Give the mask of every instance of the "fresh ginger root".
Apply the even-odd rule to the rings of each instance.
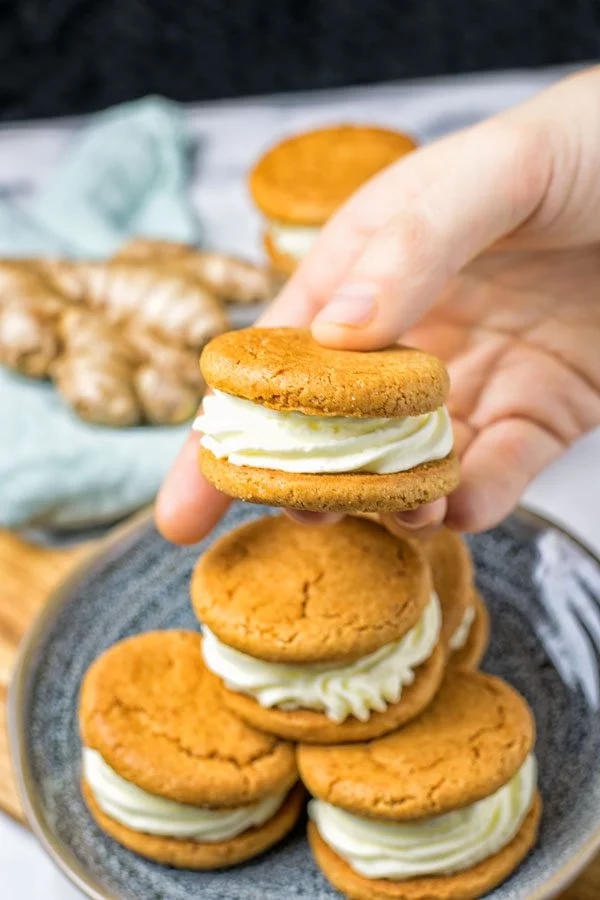
[[[199,401],[199,395],[197,390],[179,381],[174,373],[156,368],[150,365],[143,365],[136,370],[134,378],[134,384],[139,401],[144,413],[145,420],[153,424],[174,423],[184,422],[190,419],[197,409]]]
[[[116,426],[128,426],[135,425],[142,421],[142,412],[133,383],[135,368],[135,358],[125,342],[121,340],[116,330],[97,315],[86,310],[72,308],[66,311],[61,320],[61,333],[64,351],[53,366],[51,373],[59,392],[81,418],[97,424]]]
[[[196,277],[215,295],[224,302],[241,305],[268,301],[273,298],[277,285],[276,280],[269,270],[228,254],[211,251],[199,251],[184,244],[138,238],[127,243],[115,258],[121,260],[166,260],[174,261],[180,269]]]
[[[101,425],[176,424],[192,417],[205,388],[197,362],[204,343],[228,327],[223,298],[240,303],[271,298],[271,279],[265,271],[233,257],[196,251],[186,246],[159,241],[139,240],[130,242],[116,257],[104,263],[45,260],[0,261],[0,364],[31,377],[52,377],[60,393],[82,419]]]
[[[15,261],[0,265],[0,363],[22,374],[34,377],[47,377],[52,364],[60,352],[60,344],[57,333],[57,325],[64,306],[63,298],[47,282],[40,271],[28,261]]]

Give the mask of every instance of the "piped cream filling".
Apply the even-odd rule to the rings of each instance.
[[[476,617],[476,609],[474,605],[470,605],[465,611],[461,622],[450,639],[449,644],[451,650],[457,651],[463,648],[467,643],[470,633],[472,625]]]
[[[286,710],[309,709],[324,712],[333,722],[341,723],[351,715],[363,722],[368,720],[373,712],[384,712],[390,704],[399,702],[404,688],[414,681],[416,668],[430,657],[438,641],[441,627],[441,611],[438,596],[433,592],[430,601],[416,625],[399,640],[383,647],[369,655],[346,665],[293,665],[269,662],[252,657],[224,644],[207,628],[203,629],[202,653],[207,667],[222,679],[229,689],[251,696],[263,707],[273,707]]]
[[[313,245],[320,231],[320,227],[310,226],[302,226],[285,224],[274,220],[267,220],[267,232],[276,251],[290,257],[295,260],[300,261],[306,256]]]
[[[111,768],[97,751],[84,746],[82,758],[82,770],[85,781],[102,811],[119,823],[137,832],[209,843],[231,839],[250,828],[266,823],[284,803],[285,792],[267,796],[254,804],[242,807],[217,809],[200,807],[184,804],[148,793],[120,776]]]
[[[194,422],[194,429],[202,432],[201,444],[215,456],[234,465],[273,469],[293,473],[337,473],[362,472],[385,474],[405,471],[424,463],[445,458],[453,448],[453,434],[450,418],[445,407],[421,415],[396,418],[367,418],[314,416],[296,412],[273,410],[250,401],[221,392],[217,391],[203,399],[202,414]]]
[[[321,800],[311,800],[309,814],[324,841],[359,874],[369,879],[387,879],[399,881],[420,877],[450,875],[469,869],[500,851],[510,843],[519,831],[533,803],[537,779],[536,757],[530,755],[516,775],[493,795],[459,810],[432,818],[407,822],[387,821],[355,815]]]

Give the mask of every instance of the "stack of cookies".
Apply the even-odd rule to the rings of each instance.
[[[233,530],[215,542],[196,564],[191,585],[192,604],[203,632],[155,632],[131,638],[107,651],[89,670],[82,689],[83,792],[93,817],[106,832],[136,853],[170,865],[201,869],[237,864],[280,842],[301,816],[304,786],[310,794],[308,835],[315,859],[329,881],[348,898],[367,900],[476,900],[510,875],[535,842],[540,815],[532,715],[525,701],[501,679],[476,671],[490,636],[487,608],[475,588],[471,558],[464,540],[446,528],[424,539],[400,539],[368,516],[351,515],[325,528],[308,527],[281,515],[267,515]],[[216,392],[206,403],[201,465],[205,473],[233,495],[323,509],[369,510],[410,507],[452,488],[456,465],[445,436],[445,373],[440,363],[416,351],[395,350],[380,354],[379,365],[367,358],[355,373],[333,352],[325,364],[305,333],[259,334],[253,329],[213,344],[204,365]],[[312,379],[299,377],[308,357],[313,357]],[[382,416],[386,378],[395,386]],[[357,466],[367,456],[376,465]]]

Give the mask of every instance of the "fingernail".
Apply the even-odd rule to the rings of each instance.
[[[420,516],[411,515],[411,512],[399,513],[394,515],[395,522],[403,529],[409,531],[415,530],[416,531],[421,529],[430,523],[430,517],[424,518]]]
[[[330,301],[315,317],[315,321],[340,325],[363,326],[369,323],[375,315],[377,290],[372,286],[356,284],[342,287],[335,293]]]
[[[394,514],[394,519],[398,525],[407,530],[419,530],[424,528],[433,524],[438,524],[442,521],[445,510],[445,501],[441,499],[425,505],[416,509],[410,511],[398,512]]]

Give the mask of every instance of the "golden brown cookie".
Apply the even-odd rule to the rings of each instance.
[[[430,608],[432,597],[431,577],[425,558],[417,547],[398,539],[379,524],[366,519],[349,517],[324,529],[310,529],[284,516],[262,518],[236,529],[217,541],[198,562],[191,584],[193,606],[200,620],[213,634],[207,637],[206,661],[223,680],[223,700],[232,711],[257,728],[293,740],[322,743],[335,743],[365,740],[389,732],[420,713],[431,701],[443,679],[446,651],[437,634],[437,620],[428,611],[425,649],[412,666],[414,681],[405,684],[387,708],[372,706],[367,722],[360,720],[361,710],[349,705],[346,719],[338,723],[328,707],[302,708],[306,686],[292,700],[301,708],[262,705],[263,695],[243,690],[255,677],[256,661],[292,667],[290,671],[259,668],[259,688],[289,691],[290,679],[303,682],[303,666],[327,666],[327,682],[331,682],[336,668],[360,660],[403,638]],[[364,689],[364,668],[356,686],[344,680],[342,694],[346,698]],[[232,659],[226,648],[239,651],[254,660]],[[376,693],[384,690],[380,675],[370,684]]]
[[[416,624],[431,597],[430,575],[423,555],[407,542],[400,541],[376,522],[351,517],[324,529],[308,528],[284,516],[267,517],[246,524],[221,537],[200,559],[193,574],[191,588],[192,602],[199,619],[225,644],[251,656],[277,663],[300,664],[349,662],[365,656],[401,637]]]
[[[228,689],[223,686],[223,699],[227,706],[236,714],[256,728],[288,740],[299,741],[309,744],[338,744],[370,740],[391,732],[413,719],[432,701],[443,679],[446,655],[443,646],[439,643],[428,660],[416,669],[413,683],[404,687],[401,698],[397,703],[389,705],[384,712],[373,711],[365,723],[352,716],[339,723],[331,720],[324,713],[313,710],[288,710],[262,707],[254,698]]]
[[[203,665],[200,635],[192,632],[166,631],[141,634],[116,644],[95,661],[84,678],[80,702],[80,727],[84,746],[83,795],[93,817],[106,832],[127,847],[155,861],[191,868],[215,868],[240,862],[273,845],[289,831],[300,814],[303,793],[296,788],[297,774],[293,746],[254,730],[233,715],[222,705],[218,680]],[[191,807],[225,810],[242,808],[278,794],[284,795],[283,804],[263,824],[252,826],[228,839],[213,841],[137,832],[130,821],[156,817],[151,804],[161,798]],[[100,771],[110,787],[104,800],[99,792],[102,782],[99,773],[86,766],[90,749],[100,755],[99,765],[108,766],[108,772]],[[153,796],[145,799],[135,792],[136,788]],[[113,784],[119,777],[130,785]]]
[[[473,567],[469,549],[462,536],[444,527],[427,537],[413,539],[425,554],[431,567],[434,588],[440,600],[443,618],[442,633],[442,641],[447,646],[461,623],[472,598]]]
[[[137,832],[116,821],[101,810],[90,789],[84,781],[82,791],[88,808],[99,826],[111,837],[130,850],[155,862],[180,868],[202,870],[217,869],[236,865],[260,854],[280,841],[291,831],[301,814],[305,797],[301,785],[295,785],[280,808],[271,819],[262,826],[250,828],[230,840],[208,843],[184,839],[176,839]]]
[[[490,617],[485,602],[477,590],[472,589],[472,601],[475,607],[475,618],[471,626],[466,644],[451,654],[448,661],[449,666],[467,669],[475,669],[479,666],[488,646],[490,635]]]
[[[208,385],[221,394],[248,402],[240,419],[231,399],[206,398],[206,416],[197,423],[208,432],[200,440],[199,463],[203,475],[220,490],[244,500],[311,510],[382,512],[414,508],[450,493],[459,483],[459,465],[453,454],[449,422],[443,407],[449,384],[446,369],[440,361],[420,351],[400,346],[372,352],[342,351],[317,345],[308,330],[251,328],[225,335],[207,345],[200,361]],[[355,448],[357,440],[360,454],[369,453],[364,437],[355,438],[357,424],[377,434],[376,453],[398,453],[397,472],[378,474],[378,462],[357,462]],[[344,437],[336,460],[337,429],[351,438]],[[403,437],[396,426],[404,419],[419,416],[425,418],[402,423]],[[308,471],[285,471],[291,458],[292,468],[302,470],[306,458]],[[278,448],[279,440],[284,440],[282,465]],[[236,458],[236,446],[244,448],[242,458]],[[331,416],[345,419],[340,423],[335,420],[328,431]],[[363,418],[384,421],[360,423]],[[297,414],[292,422],[285,414]],[[282,414],[281,422],[272,411]]]
[[[359,815],[403,821],[433,816],[461,808],[490,795],[508,782],[524,763],[534,744],[535,727],[531,711],[519,694],[501,679],[486,674],[459,670],[450,672],[433,702],[419,717],[392,734],[366,743],[330,747],[301,745],[298,749],[298,765],[302,779],[312,794],[320,799]]]
[[[405,134],[378,127],[353,125],[338,125],[293,136],[281,142],[266,152],[251,171],[249,181],[250,190],[255,203],[266,216],[281,222],[315,225],[322,225],[336,209],[368,179],[416,147],[414,140]]]
[[[437,410],[444,402],[450,386],[445,365],[436,358],[418,349],[396,346],[377,351],[367,352],[331,349],[318,344],[307,329],[254,327],[226,333],[209,342],[202,353],[201,370],[210,387],[275,410],[300,412],[317,416],[384,417],[413,416]]]
[[[519,865],[536,842],[541,814],[541,799],[538,792],[532,807],[518,833],[509,844],[496,854],[468,870],[448,876],[423,877],[402,881],[394,881],[386,879],[370,880],[357,873],[323,841],[315,825],[310,822],[308,829],[309,840],[318,865],[332,884],[350,900],[478,900],[507,878]]]
[[[83,681],[80,703],[80,728],[84,745],[99,752],[105,762],[123,778],[148,792],[183,803],[202,806],[234,807],[253,803],[268,793],[281,791],[292,786],[297,777],[293,748],[288,744],[256,731],[243,723],[223,706],[217,678],[203,666],[200,634],[181,631],[155,631],[134,636],[111,647],[92,664]]]
[[[312,511],[349,512],[376,512],[381,513],[413,509],[447,495],[459,484],[459,461],[452,455],[444,459],[423,464],[401,473],[378,475],[366,473],[347,473],[335,475],[304,473],[288,473],[274,470],[232,465],[226,460],[218,459],[207,449],[199,448],[199,463],[201,472],[209,482],[228,495],[251,503]]]

